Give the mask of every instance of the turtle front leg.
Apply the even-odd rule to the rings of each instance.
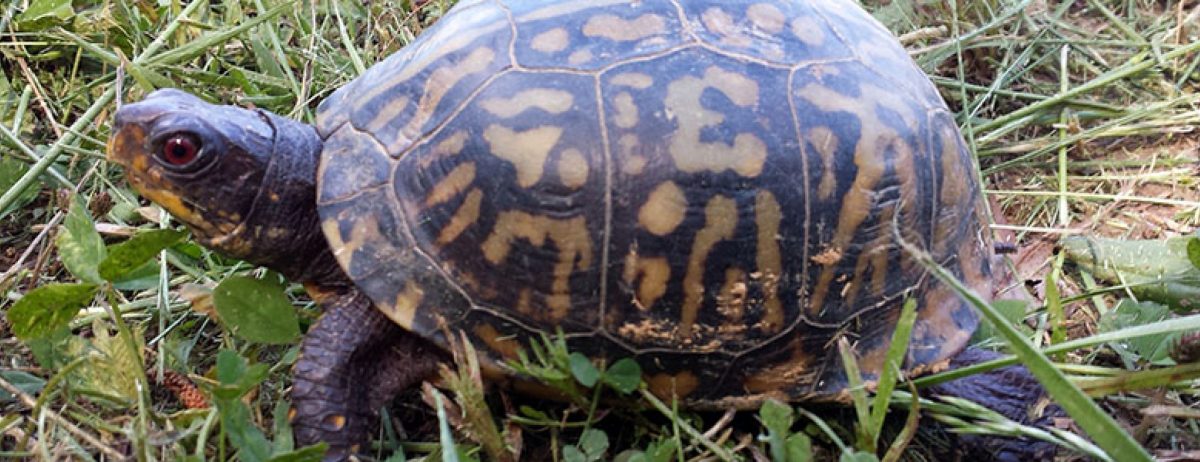
[[[1067,416],[1058,405],[1051,404],[1038,411],[1038,401],[1046,397],[1048,393],[1024,366],[1008,366],[979,374],[973,375],[931,387],[929,391],[934,395],[946,395],[964,398],[994,410],[1014,421],[1027,425],[1044,428],[1053,426],[1055,419]],[[982,456],[988,459],[1006,462],[1053,460],[1056,448],[1053,444],[1024,437],[1016,438],[964,434],[959,436],[962,450],[967,457]],[[958,368],[998,358],[1001,354],[975,348],[968,348],[951,359],[950,368]]]
[[[309,445],[324,441],[330,446],[325,460],[345,460],[365,444],[376,425],[377,411],[400,391],[415,385],[434,374],[443,353],[417,336],[399,327],[377,310],[364,295],[355,290],[324,303],[326,311],[304,338],[301,347],[301,355],[294,368],[294,381],[292,389],[293,409],[290,418],[298,445]]]

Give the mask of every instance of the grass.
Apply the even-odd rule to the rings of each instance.
[[[1150,253],[1122,251],[1121,243],[1190,235],[1200,218],[1200,6],[1187,2],[1096,0],[1066,2],[969,0],[965,2],[869,2],[868,8],[899,37],[946,97],[979,161],[998,239],[1019,245],[1010,267],[1037,302],[993,305],[1026,347],[1016,347],[1024,364],[1041,361],[1049,373],[1094,398],[1055,398],[1105,413],[1122,435],[1087,442],[1088,425],[1047,430],[1024,427],[962,401],[913,400],[909,386],[924,386],[1018,361],[1013,357],[896,384],[884,398],[858,397],[852,410],[770,405],[755,415],[688,412],[629,385],[626,366],[588,368],[550,338],[526,367],[571,396],[567,404],[477,394],[478,374],[467,360],[446,373],[452,390],[411,392],[392,406],[371,454],[384,458],[503,459],[505,450],[528,459],[583,460],[664,460],[864,457],[873,445],[883,458],[936,459],[950,444],[936,434],[921,434],[907,410],[915,408],[961,431],[1032,435],[1061,443],[1065,459],[1125,457],[1109,443],[1123,439],[1159,458],[1200,455],[1197,370],[1181,333],[1200,329],[1200,317],[1169,295],[1200,286],[1194,278],[1160,291],[1152,269],[1188,256],[1165,244]],[[405,45],[441,16],[451,2],[379,2],[246,0],[220,3],[18,0],[0,8],[0,312],[0,457],[163,460],[216,458],[308,460],[315,452],[294,446],[283,418],[296,341],[269,328],[252,342],[227,330],[231,316],[211,302],[256,275],[274,285],[274,276],[162,234],[119,248],[131,236],[178,225],[133,193],[103,157],[114,105],[165,85],[182,88],[216,101],[250,104],[311,123],[316,103],[378,60]],[[1064,235],[1114,238],[1104,242],[1124,267],[1109,273],[1058,250]],[[61,311],[62,328],[31,334],[21,315],[38,298],[81,301]],[[301,327],[308,327],[319,312],[296,287],[286,286],[286,295],[269,302]],[[999,329],[983,329],[975,338],[983,347],[1011,345]],[[639,402],[644,412],[610,405],[612,399]],[[879,428],[886,402],[895,413]]]

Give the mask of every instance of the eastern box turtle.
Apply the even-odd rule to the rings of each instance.
[[[375,408],[432,373],[450,337],[464,332],[491,365],[501,364],[539,333],[563,330],[571,348],[596,358],[636,357],[652,390],[692,406],[753,408],[769,397],[796,400],[844,398],[847,382],[835,340],[848,338],[868,381],[878,375],[904,298],[920,302],[905,368],[914,373],[947,367],[980,322],[975,311],[898,248],[897,236],[921,246],[975,290],[991,295],[993,251],[974,161],[938,92],[888,31],[851,2],[689,0],[491,1],[463,1],[415,41],[325,99],[314,128],[264,111],[212,105],[178,90],[161,90],[118,110],[109,156],[126,167],[131,184],[187,224],[200,242],[225,254],[270,267],[307,286],[328,311],[305,338],[293,390],[299,442],[328,441],[339,458],[365,440]]]

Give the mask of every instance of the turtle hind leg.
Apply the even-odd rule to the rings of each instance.
[[[1038,402],[1047,396],[1046,391],[1031,373],[1023,366],[1008,366],[929,387],[931,394],[964,398],[993,410],[1012,420],[1028,426],[1045,428],[1053,426],[1055,419],[1067,416],[1058,405],[1051,404],[1037,412]],[[1023,437],[1017,438],[996,436],[959,434],[958,438],[968,456],[979,455],[991,460],[1010,461],[1043,461],[1053,460],[1056,448],[1055,444]],[[968,348],[951,359],[950,368],[958,368],[998,358],[1001,354],[975,348]]]
[[[295,365],[292,392],[293,409],[290,417],[297,443],[304,446],[326,441],[329,447],[325,460],[345,460],[365,444],[376,425],[377,410],[399,392],[416,384],[434,374],[441,356],[440,351],[417,336],[399,327],[372,306],[368,299],[355,290],[324,303],[326,312],[303,339],[300,357]]]

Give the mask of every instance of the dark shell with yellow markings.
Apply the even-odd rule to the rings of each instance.
[[[538,1],[463,1],[416,41],[336,92],[321,106],[317,127],[326,144],[319,172],[319,207],[325,233],[348,276],[395,322],[444,346],[447,334],[463,330],[493,364],[511,357],[539,333],[563,329],[573,350],[608,360],[634,356],[656,393],[675,394],[691,404],[752,405],[767,396],[797,399],[836,397],[847,386],[836,340],[847,338],[868,381],[878,374],[905,296],[918,298],[919,312],[905,366],[916,372],[937,368],[962,349],[977,325],[977,314],[900,250],[894,231],[926,250],[976,290],[990,294],[991,252],[975,166],[948,109],[930,82],[886,30],[850,1],[612,0]]]

